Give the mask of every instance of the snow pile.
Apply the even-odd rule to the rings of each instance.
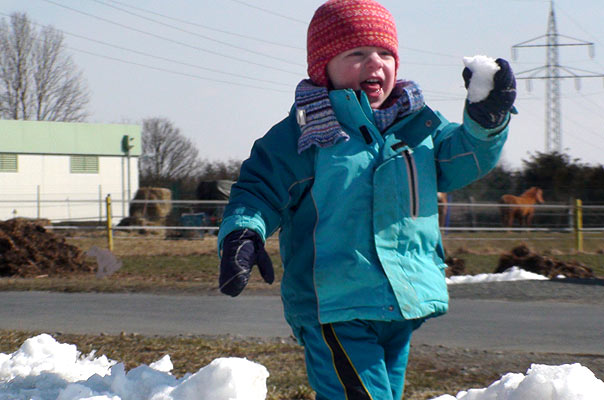
[[[474,275],[464,275],[452,276],[446,279],[447,284],[471,283],[492,282],[527,280],[549,280],[545,276],[527,271],[518,267],[512,267],[501,273],[485,273]]]
[[[11,354],[0,353],[0,400],[188,400],[265,400],[267,393],[266,380],[269,374],[264,366],[241,358],[218,358],[197,372],[178,379],[169,373],[173,367],[168,355],[148,366],[143,365],[126,372],[123,364],[108,360],[105,356],[94,358],[94,351],[87,356],[82,356],[73,345],[58,343],[47,333],[26,340],[19,350]]]
[[[464,57],[463,60],[465,66],[472,71],[472,75],[468,89],[468,95],[467,97],[470,103],[474,103],[479,102],[487,98],[489,93],[494,88],[493,78],[495,74],[500,68],[493,58],[482,55],[478,55],[471,57]]]
[[[577,363],[558,366],[551,366],[534,364],[530,367],[525,375],[518,373],[508,373],[487,388],[479,389],[472,389],[458,393],[456,397],[449,395],[440,396],[432,400],[526,400],[530,399],[549,400],[601,400],[604,395],[604,382],[596,378],[591,370]]]
[[[38,376],[42,374],[53,375],[66,381],[75,381],[85,379],[95,374],[102,376],[107,374],[109,368],[115,364],[104,356],[94,359],[94,351],[84,358],[75,345],[58,343],[53,337],[47,334],[42,334],[25,341],[19,350],[10,355],[0,353],[0,382],[6,382],[18,378],[22,378],[30,376]]]
[[[126,372],[123,364],[102,357],[94,358],[94,352],[82,357],[74,345],[58,343],[47,333],[26,340],[19,350],[11,354],[0,353],[0,400],[265,400],[267,395],[266,380],[269,374],[264,366],[241,358],[218,358],[197,372],[178,379],[169,373],[173,367],[168,355],[148,366],[142,365]],[[587,368],[579,364],[552,366],[533,364],[526,374],[508,373],[487,388],[462,391],[457,396],[443,395],[432,400],[525,400],[529,399],[550,400],[601,400],[604,392],[604,384]]]

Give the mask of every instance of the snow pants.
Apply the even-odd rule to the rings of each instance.
[[[421,320],[401,321],[377,321],[356,320],[322,325],[303,326],[300,333],[304,344],[307,373],[310,384],[317,394],[316,400],[400,400],[403,395],[405,375],[412,332],[421,325]]]

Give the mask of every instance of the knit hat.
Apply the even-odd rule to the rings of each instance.
[[[312,81],[319,86],[328,86],[328,79],[326,69],[328,62],[334,57],[343,52],[356,47],[371,46],[385,48],[393,54],[398,69],[398,44],[397,33],[394,19],[388,10],[374,0],[329,0],[317,9],[309,25],[307,37],[307,51],[308,73]]]

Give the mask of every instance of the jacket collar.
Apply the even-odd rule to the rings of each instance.
[[[314,145],[320,148],[329,147],[341,140],[347,141],[350,137],[342,128],[339,121],[354,120],[361,118],[367,120],[382,131],[396,121],[423,108],[424,104],[423,95],[416,83],[409,81],[398,81],[391,96],[393,103],[385,109],[373,111],[365,94],[361,92],[358,98],[354,91],[349,89],[328,91],[325,87],[316,86],[309,80],[302,80],[296,88],[295,110],[297,122],[301,130],[301,135],[298,140],[298,154]],[[359,105],[363,111],[362,116],[358,111]],[[342,103],[346,102],[347,106],[341,107]],[[356,112],[350,111],[353,106]]]

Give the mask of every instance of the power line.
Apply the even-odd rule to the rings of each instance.
[[[152,54],[114,44],[91,38],[81,35],[62,30],[60,31],[66,35],[71,36],[107,46],[152,58],[170,62],[181,65],[193,68],[204,70],[209,72],[218,73],[234,77],[260,82],[268,83],[276,85],[289,87],[289,84],[268,80],[258,78],[254,78],[244,75],[233,73],[223,71],[194,64],[184,62]],[[32,24],[42,27],[44,25],[31,21]],[[11,17],[4,13],[0,12],[0,15]]]
[[[241,38],[255,41],[263,43],[292,49],[305,51],[305,49],[300,47],[294,46],[288,44],[280,43],[256,37],[241,34],[216,28],[190,21],[173,17],[160,13],[138,7],[130,5],[114,0],[107,0],[113,3],[119,4],[125,7],[133,9],[154,15],[174,21],[181,23],[213,31],[224,34],[230,35]]]
[[[221,71],[217,69],[210,68],[184,62],[168,58],[147,53],[121,46],[86,37],[84,36],[63,31],[67,35],[90,41],[122,50],[149,57],[193,68],[204,70],[209,72],[218,73],[234,77],[272,84],[282,86],[291,86],[288,84],[282,83],[274,81],[251,77],[239,74]]]
[[[191,74],[153,66],[141,63],[130,61],[115,57],[80,49],[65,45],[65,48],[73,51],[90,55],[97,57],[106,59],[157,71],[164,72],[196,79],[233,85],[282,93],[289,93],[289,90],[284,90],[235,82]],[[82,38],[100,43],[106,45],[110,45],[100,41],[83,37]],[[148,56],[152,56],[145,53],[139,52],[135,50],[131,50],[133,52],[142,54]],[[286,85],[276,82],[267,81],[265,82],[281,85]],[[244,76],[238,76],[239,77],[247,79],[254,79]],[[11,17],[4,13],[0,12],[0,15]],[[175,63],[176,61],[168,59],[164,59]],[[194,67],[205,68],[200,66],[189,65]],[[33,22],[36,25],[40,26],[40,24]],[[163,58],[158,56],[153,56],[157,58]],[[74,36],[80,36],[78,35],[70,34]],[[122,48],[129,51],[130,49]],[[255,80],[262,81],[260,79]],[[231,75],[237,76],[236,74]]]
[[[597,42],[601,44],[603,43],[601,42],[600,42],[596,36],[584,29],[584,27],[578,22],[568,13],[562,8],[558,5],[558,9],[562,11],[578,28],[590,36]]]
[[[581,94],[580,97],[581,98],[586,101],[597,109],[595,115],[602,119],[604,119],[604,107],[594,101],[586,96]]]
[[[176,71],[144,64],[125,60],[115,57],[100,54],[76,48],[69,46],[65,46],[70,50],[110,60],[145,68],[162,72],[164,72],[196,79],[227,84],[252,88],[283,93],[289,93],[289,90],[282,90],[260,86],[250,85],[251,84],[240,83],[207,77]]]
[[[277,13],[271,10],[270,10],[250,4],[243,1],[237,0],[230,0],[233,2],[246,6],[250,8],[256,9],[275,16],[306,25],[309,23],[286,15]]]
[[[597,139],[601,140],[602,138],[602,134],[596,132],[589,127],[588,127],[581,123],[580,122],[568,117],[565,118],[568,119],[568,120],[578,126],[583,132],[588,134],[592,136]],[[585,139],[585,135],[581,135],[581,139]],[[593,146],[599,147],[599,146],[592,143]],[[572,132],[572,129],[567,131]]]
[[[129,11],[120,7],[112,5],[100,0],[92,0],[95,2],[136,17],[148,21],[185,33],[202,38],[203,39],[215,42],[219,44],[237,49],[246,52],[275,60],[297,66],[304,66],[300,64],[289,60],[273,56],[265,53],[252,50],[241,46],[235,45],[194,32],[169,24]]]
[[[113,25],[119,26],[119,27],[140,33],[165,41],[176,44],[196,50],[205,52],[238,61],[289,74],[299,76],[300,74],[279,68],[231,56],[223,54],[196,46],[190,45],[186,43],[149,32],[124,25],[105,18],[101,17],[67,6],[55,2],[51,0],[41,0],[46,2],[92,18],[100,20]]]
[[[462,58],[461,56],[444,53],[430,51],[422,49],[414,48],[409,47],[399,46],[399,48],[415,52],[426,54],[434,55],[458,59],[458,60]]]

